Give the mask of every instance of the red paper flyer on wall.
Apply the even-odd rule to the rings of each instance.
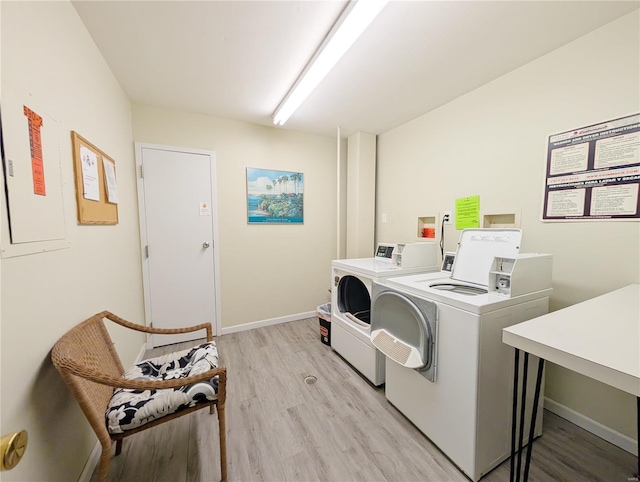
[[[28,120],[29,136],[32,170],[34,194],[44,196],[46,195],[43,155],[42,145],[41,128],[43,124],[42,117],[27,107],[23,105],[23,111]]]

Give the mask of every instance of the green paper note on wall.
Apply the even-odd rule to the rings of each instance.
[[[455,199],[455,211],[456,229],[460,230],[468,228],[478,228],[480,225],[479,221],[480,213],[480,200],[479,195],[468,197]]]

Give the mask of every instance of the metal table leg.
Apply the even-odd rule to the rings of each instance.
[[[522,383],[520,414],[520,426],[518,438],[518,445],[516,449],[517,410],[518,400],[519,378],[519,349],[515,349],[513,398],[512,417],[510,471],[510,482],[519,482],[522,465],[522,454],[525,424],[527,379],[529,354],[525,352],[524,355]],[[535,435],[535,430],[544,366],[544,359],[539,359],[535,390],[526,458],[523,478],[523,482],[528,480],[532,448]],[[517,466],[515,462],[515,456],[516,452],[518,453]],[[638,406],[639,421],[640,419],[640,400]]]
[[[529,471],[533,441],[535,434],[535,429],[538,407],[541,388],[542,377],[544,366],[544,361],[541,357],[539,360],[535,391],[532,411],[532,415],[526,461],[523,481],[527,482]]]
[[[526,399],[528,364],[529,355],[526,351],[524,355],[523,371],[521,397],[520,422],[518,448],[518,461],[516,471],[516,482],[519,482],[520,478],[521,468],[522,454],[524,431],[525,421]]]
[[[635,474],[636,480],[640,481],[640,397],[637,397],[637,435],[639,443],[638,446],[638,452],[637,456],[638,458],[638,462],[637,473]]]
[[[518,385],[519,365],[519,356],[520,350],[516,348],[515,351],[514,376],[513,392],[512,415],[511,440],[510,470],[510,482],[515,482],[515,450],[516,428],[517,404]]]

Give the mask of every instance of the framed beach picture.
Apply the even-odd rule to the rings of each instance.
[[[269,170],[265,169],[247,168],[247,211],[249,224],[263,224],[267,223],[278,224],[303,224],[304,174],[296,172]]]

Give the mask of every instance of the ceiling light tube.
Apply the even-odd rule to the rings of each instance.
[[[347,8],[332,30],[328,37],[312,59],[287,95],[275,111],[273,117],[274,124],[283,125],[310,94],[380,12],[389,0],[358,0],[352,8]]]

